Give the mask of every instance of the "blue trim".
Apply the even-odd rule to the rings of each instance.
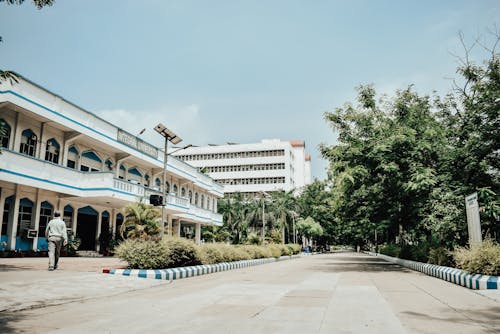
[[[72,206],[68,204],[68,205],[65,206],[63,210],[65,212],[69,212],[73,213],[74,210]]]
[[[92,151],[87,151],[82,154],[82,158],[83,157],[102,163],[102,160],[98,157],[96,153]]]
[[[53,209],[53,205],[48,202],[49,201],[45,201],[41,203],[41,208],[50,209],[52,210]]]
[[[134,167],[134,168],[129,169],[128,172],[128,173],[133,174],[137,176],[143,177],[142,176],[142,174],[137,170],[138,169]]]
[[[39,178],[24,174],[19,173],[12,171],[0,168],[0,172],[4,172],[10,174],[27,178],[42,182],[48,183],[64,187],[81,191],[110,191],[120,193],[127,195],[137,196],[137,195],[123,191],[118,190],[110,188],[81,188],[61,183],[44,179]]]
[[[68,150],[69,153],[73,153],[78,155],[79,153],[77,149],[76,150],[75,146],[71,146]]]
[[[498,289],[498,277],[490,276],[487,281],[486,284],[486,288],[489,289]]]

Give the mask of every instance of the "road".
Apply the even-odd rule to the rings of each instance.
[[[311,256],[186,279],[107,296],[97,295],[93,298],[65,304],[15,312],[0,312],[0,333],[199,333],[427,333],[500,333],[500,303],[468,289],[400,267],[371,256],[354,253],[338,253]],[[99,284],[109,284],[110,288],[123,278],[115,277]]]

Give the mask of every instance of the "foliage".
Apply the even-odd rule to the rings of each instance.
[[[324,231],[320,224],[310,217],[305,218],[307,219],[300,219],[297,223],[297,231],[304,236],[309,239],[313,239],[322,236]]]
[[[456,263],[458,267],[470,273],[499,276],[500,274],[500,245],[491,239],[487,239],[480,244],[474,244],[467,248],[461,247],[455,250],[453,254]]]
[[[442,247],[432,248],[429,250],[428,263],[434,264],[442,266],[447,266],[452,267],[455,265],[452,254],[446,247]]]
[[[168,258],[167,264],[167,268],[173,268],[183,266],[189,266],[198,265],[202,263],[202,257],[198,246],[191,241],[184,238],[172,237],[168,237],[161,243],[165,243],[168,250],[167,256]]]
[[[46,6],[51,6],[54,4],[55,0],[32,0],[33,4],[38,8],[36,9],[41,9]],[[7,3],[9,5],[19,5],[23,4],[25,0],[0,0],[0,3],[3,2]]]
[[[161,214],[155,207],[141,202],[142,203],[132,203],[123,208],[125,219],[120,228],[120,233],[123,238],[133,238],[146,239],[158,237],[160,229],[158,219],[160,218]]]
[[[116,256],[122,259],[128,263],[129,268],[140,269],[150,269],[167,268],[170,263],[170,250],[166,243],[152,240],[132,239],[128,239],[123,241],[116,247],[115,252]]]
[[[282,241],[282,235],[281,231],[277,229],[272,229],[270,233],[270,239],[271,243],[276,244],[280,244]]]
[[[68,236],[68,242],[65,247],[66,254],[69,256],[75,256],[81,244],[81,239],[78,237],[71,234],[71,235]]]
[[[301,246],[298,244],[286,244],[286,245],[289,249],[292,255],[293,254],[299,254],[301,251]]]
[[[262,244],[262,240],[258,235],[254,233],[250,233],[247,238],[246,241],[247,244],[254,245],[260,245]]]
[[[393,244],[387,244],[381,246],[379,251],[381,255],[382,254],[393,257],[399,257],[400,251],[401,251],[401,247],[399,245]]]

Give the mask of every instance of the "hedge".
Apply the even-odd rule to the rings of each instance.
[[[183,238],[172,237],[168,237],[162,241],[141,240],[137,239],[133,240],[125,240],[116,247],[116,256],[126,261],[130,269],[163,269],[204,264],[213,264],[223,262],[230,262],[242,260],[265,258],[296,254],[300,252],[300,245],[290,244],[286,245],[280,244],[271,244],[262,246],[254,245],[230,245],[222,243],[205,244],[198,246],[191,241]]]

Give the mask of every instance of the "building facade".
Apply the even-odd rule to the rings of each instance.
[[[7,81],[0,83],[0,119],[3,129],[0,139],[1,152],[0,157],[0,239],[2,248],[12,250],[46,250],[48,245],[43,232],[55,209],[60,211],[71,233],[81,239],[81,250],[100,250],[99,237],[105,230],[117,236],[124,219],[121,209],[130,202],[147,201],[150,195],[163,195],[163,184],[166,190],[166,233],[193,238],[200,242],[201,225],[222,225],[222,216],[217,213],[217,200],[223,196],[223,187],[193,167],[174,157],[167,158],[167,179],[163,180],[163,151],[147,143],[114,125],[48,91],[24,78],[20,78],[18,84]]]
[[[176,152],[175,155],[184,161],[205,172],[224,187],[224,193],[230,193],[241,192],[253,196],[263,192],[284,191],[294,190],[298,192],[305,186],[311,183],[310,156],[306,154],[304,141],[281,141],[277,139],[263,140],[259,143],[247,144],[234,144],[193,147]]]

